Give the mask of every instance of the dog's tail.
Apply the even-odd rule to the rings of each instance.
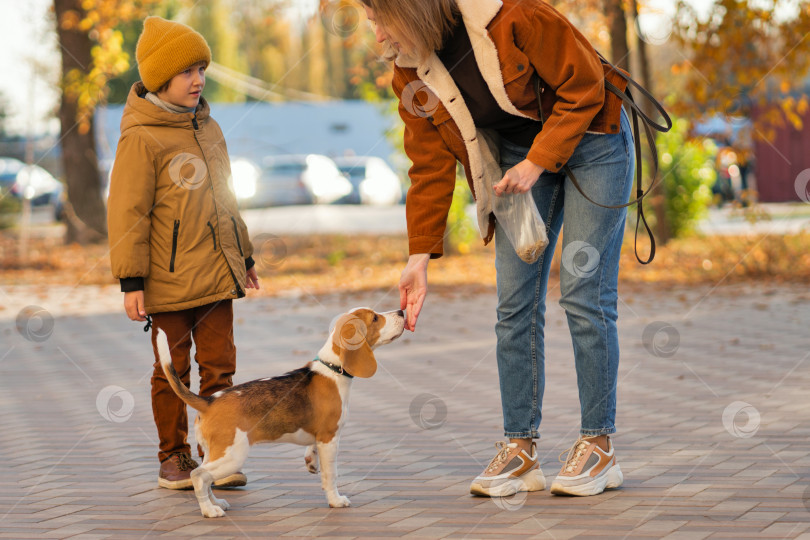
[[[203,412],[209,407],[210,400],[193,393],[183,383],[180,379],[172,363],[171,358],[170,350],[167,337],[163,330],[157,328],[157,348],[160,361],[163,370],[171,387],[181,400],[198,411]]]

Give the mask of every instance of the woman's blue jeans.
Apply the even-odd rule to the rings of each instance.
[[[617,287],[620,253],[627,209],[605,209],[588,202],[564,174],[544,171],[531,190],[541,216],[546,222],[549,244],[537,262],[528,265],[518,257],[503,229],[497,224],[495,234],[498,305],[496,326],[497,356],[505,434],[509,438],[538,438],[545,382],[544,328],[545,324],[545,301],[551,264],[556,242],[562,228],[562,258],[560,272],[561,305],[565,311],[573,345],[581,411],[581,436],[594,436],[615,433],[616,396],[619,356],[617,325]],[[594,200],[606,205],[618,205],[628,202],[634,175],[634,143],[626,114],[622,111],[621,132],[617,134],[585,134],[568,163],[584,191]],[[504,172],[526,158],[529,149],[501,140],[501,167]]]

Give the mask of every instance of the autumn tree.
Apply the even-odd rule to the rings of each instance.
[[[801,116],[808,110],[808,98],[805,92],[806,80],[810,66],[810,57],[807,53],[807,37],[810,32],[810,3],[806,0],[719,0],[712,6],[707,18],[701,18],[689,4],[680,0],[677,6],[675,38],[687,52],[686,59],[673,67],[673,71],[685,79],[685,90],[673,107],[678,114],[694,117],[720,113],[728,118],[747,117],[755,120],[755,136],[769,138],[775,136],[775,128],[788,122],[798,129],[802,126]]]
[[[264,81],[283,81],[288,70],[288,60],[296,56],[298,51],[292,48],[290,23],[280,16],[281,2],[256,2],[252,0],[234,0],[233,13],[233,28],[239,39],[239,48],[244,56],[245,73]],[[214,52],[214,60],[220,62],[216,52]],[[229,68],[237,67],[228,65]]]
[[[247,66],[240,41],[247,37],[235,32],[233,26],[238,17],[236,0],[198,0],[192,4],[185,20],[181,21],[190,26],[205,37],[212,51],[213,61],[238,72],[243,73],[247,71]],[[240,92],[210,77],[206,84],[205,95],[208,100],[214,102],[221,102],[244,101],[244,96]]]
[[[61,51],[62,71],[62,95],[59,110],[62,151],[68,199],[66,241],[84,243],[102,241],[106,236],[106,210],[101,195],[101,183],[95,146],[95,134],[93,116],[96,105],[103,100],[107,92],[106,81],[129,68],[129,57],[121,49],[123,36],[116,28],[121,23],[143,17],[147,6],[157,0],[54,0],[53,6]]]

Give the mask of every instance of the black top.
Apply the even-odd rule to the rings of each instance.
[[[449,72],[460,91],[477,127],[494,130],[502,137],[517,145],[530,147],[541,128],[541,124],[534,120],[512,115],[502,110],[490,91],[477,65],[469,36],[460,16],[451,34],[447,37],[441,50],[436,53]]]

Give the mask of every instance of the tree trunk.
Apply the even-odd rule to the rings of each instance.
[[[604,0],[604,10],[611,39],[611,54],[610,59],[613,64],[622,69],[629,71],[629,50],[627,38],[627,30],[626,13],[624,5],[624,0]]]
[[[78,96],[69,94],[63,90],[59,112],[61,127],[61,142],[68,201],[66,242],[90,243],[103,241],[106,237],[106,209],[101,197],[101,185],[96,152],[93,116],[84,119],[89,129],[82,129],[78,124]],[[64,15],[71,11],[78,12],[80,18],[84,16],[80,0],[54,0],[58,37],[61,50],[63,78],[74,69],[84,74],[88,73],[92,65],[91,51],[93,44],[88,34],[74,27],[64,28],[62,23]]]
[[[660,174],[652,180],[658,183],[655,191],[651,195],[651,200],[656,218],[655,233],[659,244],[664,245],[671,239],[671,228],[666,213],[666,204],[667,194],[665,186],[661,181]],[[646,43],[639,35],[637,38],[638,64],[640,72],[641,83],[651,94],[655,95],[654,83],[652,77],[646,47]],[[649,100],[639,99],[640,106],[647,116],[654,119],[657,117],[657,113]],[[638,5],[636,0],[631,0],[632,17],[634,21],[638,19]],[[650,163],[647,171],[653,171]],[[652,159],[650,155],[646,153],[647,159]],[[640,140],[635,142],[640,145]]]

